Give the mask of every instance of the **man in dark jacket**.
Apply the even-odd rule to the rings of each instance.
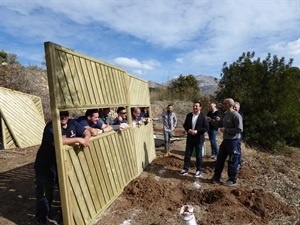
[[[217,144],[216,139],[218,132],[218,126],[215,125],[211,122],[209,122],[209,128],[208,132],[211,148],[211,157],[212,159],[216,159],[218,154],[219,149]],[[215,103],[211,103],[210,106],[210,110],[207,114],[207,117],[211,118],[211,120],[216,120],[216,118],[220,118],[222,115],[221,111],[218,110]]]
[[[190,159],[193,151],[195,148],[196,154],[196,170],[195,177],[201,177],[202,157],[202,147],[204,143],[204,133],[208,131],[208,124],[205,119],[205,116],[201,111],[202,106],[200,102],[194,102],[193,105],[193,112],[188,113],[185,120],[183,127],[187,133],[186,146],[185,153],[183,170],[178,174],[183,175],[189,174],[188,173],[188,172],[190,165]]]

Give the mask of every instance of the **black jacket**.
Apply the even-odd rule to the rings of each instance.
[[[214,120],[217,118],[215,117],[220,117],[221,119],[222,115],[222,112],[219,110],[214,111],[216,112],[209,111],[207,114],[207,116]],[[217,126],[210,122],[209,125],[209,130],[218,130],[218,126]]]
[[[204,133],[208,131],[209,127],[208,123],[206,122],[204,114],[201,111],[196,122],[195,128],[193,129],[197,130],[197,134],[195,135],[187,134],[187,141],[200,142],[204,143]],[[187,133],[189,129],[192,129],[192,122],[193,114],[192,112],[187,114],[183,127]]]

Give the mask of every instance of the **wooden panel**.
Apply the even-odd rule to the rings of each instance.
[[[15,148],[17,147],[15,142],[7,126],[6,125],[5,121],[1,118],[2,135],[2,139],[3,143],[2,142],[4,149],[10,149]]]
[[[60,191],[65,225],[78,224],[82,225],[95,223],[96,219],[120,194],[128,183],[142,172],[146,165],[154,159],[155,153],[152,124],[138,128],[123,130],[118,132],[112,131],[90,139],[91,143],[89,147],[82,149],[78,147],[70,147],[66,150],[61,144],[58,110],[83,109],[101,107],[113,107],[124,106],[129,108],[133,106],[141,106],[150,107],[150,103],[148,87],[148,82],[127,74],[124,70],[49,42],[45,46],[51,108],[52,116],[57,126],[54,131],[54,137],[57,156],[57,163],[60,180],[62,187]]]
[[[128,77],[125,71],[121,69],[108,64],[99,60],[93,59],[89,57],[88,58],[83,55],[57,45],[48,43],[45,47],[54,54],[46,54],[49,58],[45,60],[50,60],[55,63],[54,67],[56,72],[55,77],[57,98],[56,103],[58,108],[79,109],[83,109],[110,105],[111,106],[116,106],[128,104],[128,88],[125,88],[124,84],[126,84]],[[58,57],[56,61],[52,56]]]
[[[156,156],[155,151],[153,151],[154,147],[154,141],[146,137],[152,137],[153,140],[154,138],[153,130],[152,126],[153,127],[152,123],[150,123],[146,125],[142,125],[133,129],[134,131],[135,148],[136,152],[137,164],[138,174],[142,173],[145,168]]]
[[[6,144],[5,148],[12,148],[15,146],[22,148],[33,146],[37,145],[41,143],[42,135],[45,124],[44,119],[42,113],[41,105],[41,101],[39,97],[30,95],[4,88],[0,88],[0,104],[1,116],[5,123],[8,131],[4,133],[3,139],[5,139]]]
[[[72,218],[76,221],[82,221],[77,224],[88,224],[109,206],[113,200],[119,196],[123,189],[137,174],[136,163],[136,159],[131,158],[136,155],[133,151],[134,148],[130,134],[133,130],[128,130],[124,131],[116,132],[113,131],[100,137],[92,138],[91,146],[80,151],[80,148],[71,148],[64,151],[66,158],[65,162],[67,170],[68,184],[70,187],[68,194],[70,201],[72,204]],[[115,143],[109,145],[108,143]],[[124,145],[123,143],[129,143]]]
[[[133,76],[129,75],[129,100],[131,105],[134,106],[150,106],[150,98],[148,82],[141,82],[141,79],[137,78]]]

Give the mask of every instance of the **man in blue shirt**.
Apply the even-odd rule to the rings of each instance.
[[[79,123],[79,124],[90,131],[92,136],[96,136],[99,134],[113,130],[113,128],[109,125],[106,124],[99,121],[99,110],[97,109],[88,109],[85,114],[85,116],[82,116],[75,120]]]
[[[57,185],[58,178],[54,142],[53,128],[52,121],[51,121],[46,124],[43,134],[42,142],[38,151],[36,157],[34,168],[36,175],[36,184],[35,188],[36,192],[36,217],[38,224],[45,224],[49,223],[55,224],[55,222],[49,218],[49,212],[52,204],[54,187]],[[68,145],[78,143],[86,148],[89,144],[89,139],[91,135],[89,131],[84,128],[74,120],[69,118],[69,111],[61,111],[60,114],[60,118],[62,133],[62,140],[64,145]]]

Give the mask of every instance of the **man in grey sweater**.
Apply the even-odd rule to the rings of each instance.
[[[233,109],[234,104],[234,100],[230,98],[226,98],[223,102],[223,106],[226,111],[221,118],[217,118],[213,121],[207,117],[207,121],[215,124],[219,127],[220,132],[223,133],[223,140],[220,146],[219,152],[216,163],[215,168],[214,175],[211,180],[212,184],[216,182],[220,183],[221,176],[227,156],[229,156],[228,167],[228,180],[223,185],[230,186],[235,186],[236,184],[237,171],[239,159],[240,151],[238,147],[239,142],[243,128],[243,123],[241,115]]]

